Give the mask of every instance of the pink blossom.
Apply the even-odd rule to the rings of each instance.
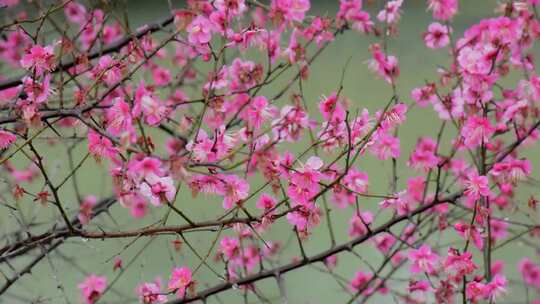
[[[479,175],[476,170],[472,170],[466,175],[465,185],[465,189],[464,194],[469,198],[473,200],[477,200],[481,197],[485,197],[490,195],[489,182],[487,177]]]
[[[416,101],[417,104],[421,107],[425,107],[431,103],[432,104],[436,102],[437,101],[436,88],[435,84],[429,84],[423,87],[413,89],[411,93],[411,98]]]
[[[518,264],[518,269],[525,283],[531,286],[536,286],[536,287],[540,286],[540,267],[528,258],[523,258]]]
[[[36,74],[39,76],[43,74],[46,70],[49,72],[53,70],[55,66],[54,52],[52,46],[47,46],[35,45],[30,48],[22,58],[20,62],[21,66],[26,69],[30,70],[34,69]]]
[[[186,288],[193,283],[191,270],[187,267],[180,267],[178,268],[174,268],[171,275],[170,279],[168,283],[168,289],[175,292],[178,297],[185,297]]]
[[[153,80],[157,86],[165,86],[167,85],[171,82],[172,78],[169,70],[165,68],[157,66],[152,71]]]
[[[345,119],[345,108],[338,99],[337,95],[334,91],[329,97],[324,97],[319,104],[319,109],[324,119],[329,121],[334,119],[341,120]]]
[[[146,182],[141,183],[140,188],[140,193],[148,199],[153,205],[157,206],[161,206],[165,202],[172,203],[175,197],[176,191],[173,180],[170,176],[160,177],[153,174],[146,175]]]
[[[226,236],[225,236],[221,239],[220,244],[220,251],[224,254],[227,259],[231,259],[236,257],[239,254],[240,246],[238,239]]]
[[[148,204],[147,199],[137,192],[129,192],[127,193],[119,193],[118,196],[119,203],[124,207],[130,209],[130,215],[137,219],[143,218],[147,214],[148,208]]]
[[[376,156],[381,160],[386,160],[391,157],[394,158],[399,158],[400,154],[400,139],[389,134],[380,132],[377,132],[373,143],[370,147],[370,152]]]
[[[317,187],[318,181],[321,179],[322,175],[319,171],[324,165],[323,161],[317,156],[312,156],[307,160],[305,164],[293,172],[291,174],[291,178],[290,182],[302,188],[308,188]]]
[[[457,13],[458,9],[458,0],[428,0],[428,10],[431,10],[433,13],[433,18],[444,21],[452,19],[455,14]]]
[[[236,175],[224,175],[220,176],[221,182],[218,187],[217,193],[224,196],[223,205],[223,209],[228,209],[232,208],[235,204],[248,197],[250,188],[249,183],[245,180],[241,178]]]
[[[465,101],[460,90],[456,89],[451,95],[447,95],[443,100],[439,100],[435,99],[433,106],[434,110],[438,113],[439,118],[446,120],[453,120],[458,119],[463,117],[465,113],[464,112]]]
[[[118,22],[116,22],[112,24],[114,25],[105,25],[103,28],[103,33],[102,31],[103,39],[104,43],[109,44],[110,44],[118,40],[122,37],[123,30],[121,26]]]
[[[490,235],[493,241],[494,242],[498,240],[504,239],[508,234],[507,230],[508,226],[508,223],[502,220],[495,219],[491,219],[490,224],[490,229],[491,235]]]
[[[148,89],[145,85],[144,81],[141,81],[135,93],[135,104],[133,108],[132,114],[135,118],[142,114],[144,118],[146,123],[151,126],[155,126],[159,124],[163,118],[167,115],[167,107],[153,94],[152,90]]]
[[[310,8],[310,0],[272,0],[271,5],[271,12],[276,15],[281,15],[285,20],[290,21],[294,21],[301,22],[304,18],[306,13]]]
[[[307,234],[309,229],[316,226],[320,223],[321,210],[315,205],[297,205],[297,211],[291,212],[287,214],[287,219],[289,223],[295,226],[298,231],[304,234]]]
[[[448,255],[443,264],[445,272],[449,275],[452,280],[461,281],[464,276],[471,274],[478,268],[472,259],[472,252],[464,252],[460,254],[457,250],[453,248],[448,248]]]
[[[474,225],[464,224],[464,223],[460,221],[455,224],[454,227],[458,234],[467,241],[472,241],[475,246],[480,250],[482,249],[484,244],[483,237],[482,233],[480,229]]]
[[[413,208],[415,202],[408,196],[406,191],[400,191],[394,195],[394,197],[387,198],[380,202],[379,206],[384,209],[389,208],[393,209],[399,216],[404,215],[409,213]]]
[[[419,202],[423,201],[426,184],[426,178],[422,176],[416,176],[418,177],[413,177],[408,179],[407,182],[407,193],[410,197],[418,202]]]
[[[194,161],[199,162],[208,161],[212,162],[217,160],[227,155],[232,147],[234,146],[235,140],[233,137],[228,134],[216,131],[216,138],[209,138],[207,134],[204,130],[199,130],[197,135],[196,140],[188,142],[186,146],[187,150],[192,152]]]
[[[411,281],[410,280],[408,289],[410,293],[419,292],[426,292],[432,290],[432,288],[428,280],[422,280],[420,281]]]
[[[409,253],[409,257],[412,263],[410,269],[412,273],[426,272],[427,273],[434,273],[436,264],[438,261],[438,255],[432,252],[432,250],[429,246],[424,244],[418,249],[412,249]]]
[[[231,80],[230,87],[231,90],[236,91],[246,90],[252,88],[258,83],[261,78],[262,74],[262,66],[251,61],[244,61],[238,58],[235,58],[230,66],[229,71]]]
[[[449,34],[451,33],[451,29],[439,23],[435,22],[429,25],[428,30],[423,36],[426,46],[430,48],[435,49],[444,47],[448,45],[450,41]]]
[[[187,26],[186,30],[188,33],[188,38],[190,43],[197,45],[203,44],[207,44],[211,40],[212,36],[213,26],[210,20],[203,16],[199,15]]]
[[[85,225],[88,224],[88,223],[92,216],[92,211],[93,207],[97,204],[97,199],[95,196],[91,195],[86,197],[85,197],[83,201],[81,203],[78,218],[81,224]]]
[[[161,168],[162,164],[161,160],[155,157],[144,157],[140,156],[136,158],[132,158],[128,164],[128,175],[134,180],[138,182],[144,179],[149,176],[155,175],[156,176],[161,176],[165,174]]]
[[[370,50],[372,54],[372,59],[368,60],[368,65],[369,69],[377,74],[387,82],[387,83],[392,84],[397,77],[399,76],[400,72],[397,58],[392,55],[388,55],[383,52],[379,44],[374,44],[370,46]]]
[[[17,137],[12,133],[7,131],[1,130],[0,131],[0,149],[3,150],[4,150],[8,148],[16,141]]]
[[[122,64],[108,55],[105,55],[100,57],[97,64],[93,68],[90,73],[93,79],[97,80],[102,81],[109,86],[113,86],[122,79]]]
[[[118,151],[113,147],[112,141],[98,133],[93,130],[88,130],[88,149],[91,154],[98,160],[104,157],[111,159],[115,157]]]
[[[23,89],[27,96],[27,99],[37,104],[41,104],[45,102],[51,93],[50,84],[51,75],[49,74],[43,78],[42,82],[39,82],[34,79],[30,77],[25,77],[22,79],[23,85]]]
[[[361,215],[354,215],[349,222],[349,228],[348,232],[350,237],[355,237],[364,236],[368,231],[368,225],[370,225],[373,221],[373,214],[370,212],[363,212],[359,214]]]
[[[0,7],[4,8],[7,7],[11,7],[16,6],[19,2],[19,0],[1,0],[0,3]]]
[[[393,106],[385,112],[377,111],[376,116],[377,119],[381,119],[381,126],[383,130],[388,130],[394,128],[395,126],[403,124],[406,121],[407,105],[403,103],[398,103]]]
[[[480,300],[487,300],[490,302],[495,302],[502,294],[506,293],[507,280],[504,276],[500,275],[495,275],[492,281],[486,284],[481,282],[475,281],[468,283],[466,288],[467,298],[471,300],[473,303],[477,303]]]
[[[506,293],[507,284],[508,284],[506,277],[504,275],[496,274],[492,279],[492,281],[487,284],[484,289],[483,293],[485,294],[482,296],[490,301],[496,301],[502,295]]]
[[[86,21],[87,17],[87,12],[85,7],[81,4],[74,1],[67,3],[64,8],[64,12],[66,16],[70,21],[81,25]]]
[[[393,247],[397,240],[394,236],[388,233],[385,233],[377,235],[373,238],[372,238],[374,242],[376,247],[380,252],[384,254],[388,254],[391,248]]]
[[[402,3],[403,5],[403,0],[394,0],[392,1],[388,1],[385,6],[385,8],[378,13],[377,18],[379,21],[390,24],[399,22],[400,14],[400,10]]]
[[[465,72],[474,75],[487,75],[491,71],[492,67],[492,60],[490,57],[497,51],[490,47],[479,46],[473,47],[467,46],[460,50],[458,57],[458,61],[461,68]]]
[[[366,273],[361,271],[357,271],[359,272],[356,272],[354,277],[351,281],[350,283],[350,287],[352,291],[359,291],[360,289],[364,289],[368,286],[365,285],[370,281],[373,276],[372,274]]]
[[[343,179],[343,183],[351,190],[352,190],[358,193],[367,193],[368,190],[369,180],[367,173],[358,170],[354,168],[350,168],[346,175]]]
[[[133,131],[131,112],[130,106],[121,98],[119,97],[113,100],[113,106],[106,110],[107,124],[107,131],[111,134],[115,136],[119,136],[125,133],[129,133]]]
[[[488,119],[480,116],[470,116],[461,130],[461,137],[462,135],[464,145],[469,148],[473,149],[479,146],[483,143],[487,143],[490,141],[490,137],[495,133],[495,128],[491,124]]]
[[[87,277],[82,283],[78,284],[78,288],[80,289],[81,293],[83,299],[86,304],[92,304],[99,300],[99,299],[105,290],[107,286],[107,279],[102,276],[97,276],[92,274]]]
[[[240,115],[243,119],[247,121],[249,126],[251,126],[255,131],[261,128],[265,121],[277,115],[277,108],[268,104],[266,97],[262,96],[257,96],[251,100],[245,110]]]
[[[426,137],[421,137],[418,142],[416,148],[411,155],[407,164],[411,167],[416,169],[420,169],[426,172],[434,168],[438,165],[439,161],[439,157],[436,155],[437,151],[437,143],[433,139]]]
[[[266,193],[263,193],[260,197],[256,204],[256,207],[263,210],[268,211],[275,207],[276,203],[277,203],[275,198],[272,196]]]
[[[161,283],[159,279],[154,282],[148,282],[142,283],[136,288],[136,292],[138,296],[141,303],[146,304],[151,304],[164,303],[168,301],[167,296],[162,293],[161,288]]]
[[[217,0],[214,2],[214,6],[220,11],[226,14],[232,15],[233,16],[242,15],[247,9],[247,7],[245,3],[245,0]]]
[[[284,140],[292,142],[299,140],[303,130],[311,125],[308,115],[302,108],[298,106],[294,107],[289,105],[282,107],[280,114],[280,117],[272,122],[273,130],[275,138],[280,140]]]
[[[490,173],[498,179],[504,182],[516,183],[519,181],[523,180],[530,175],[532,171],[532,167],[531,162],[527,159],[514,159],[510,158],[502,162],[495,163]]]

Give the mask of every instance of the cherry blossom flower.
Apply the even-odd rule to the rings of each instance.
[[[458,0],[428,0],[428,9],[433,12],[433,18],[444,21],[452,19],[455,14],[457,13],[458,9]]]
[[[400,148],[400,139],[389,134],[380,132],[377,132],[373,143],[370,147],[370,152],[374,154],[378,158],[381,160],[386,160],[391,157],[395,158],[399,158],[401,153]]]
[[[214,6],[220,11],[226,14],[228,14],[234,16],[242,15],[247,9],[247,7],[245,3],[245,0],[217,0],[214,2]]]
[[[1,130],[0,131],[0,149],[4,150],[8,148],[16,141],[17,137],[12,133],[7,131]]]
[[[230,259],[234,258],[239,254],[240,246],[238,239],[226,236],[221,239],[220,244],[220,251],[224,254],[226,258]]]
[[[248,122],[248,126],[250,126],[255,130],[260,129],[264,122],[271,118],[275,117],[277,114],[277,107],[269,105],[269,104],[265,96],[257,96],[251,100],[245,110],[241,113],[240,117],[241,117]]]
[[[189,42],[196,45],[201,44],[205,44],[209,43],[212,37],[213,26],[210,20],[203,16],[199,15],[188,25],[186,29],[189,35],[188,36]]]
[[[423,36],[426,46],[433,49],[436,49],[444,47],[448,45],[450,41],[449,34],[451,33],[451,29],[439,23],[435,22],[430,24],[427,31]]]
[[[400,10],[402,3],[403,5],[403,0],[394,0],[386,3],[385,8],[378,13],[377,18],[379,21],[384,22],[390,24],[395,23],[399,20],[400,16]]]
[[[91,274],[81,283],[77,285],[80,290],[83,299],[86,304],[92,304],[97,302],[105,290],[107,286],[107,279],[102,276],[98,276]]]
[[[518,263],[518,269],[525,283],[531,286],[540,286],[540,267],[531,260],[530,259],[525,257]]]
[[[391,248],[393,247],[397,240],[394,236],[388,233],[384,233],[378,235],[373,238],[374,243],[376,247],[380,252],[384,254],[388,254]]]
[[[350,168],[346,175],[343,179],[343,183],[350,189],[358,193],[367,193],[368,189],[369,181],[369,177],[367,173],[358,170],[354,168]]]
[[[398,65],[398,61],[396,57],[392,55],[387,55],[381,50],[381,46],[378,44],[374,44],[370,46],[370,50],[373,58],[368,61],[368,65],[369,69],[385,80],[387,83],[392,84],[399,75],[400,74],[400,70]]]
[[[490,141],[490,137],[495,133],[495,128],[491,124],[488,119],[483,117],[477,116],[470,116],[460,132],[463,138],[463,142],[465,146],[472,149],[477,147]]]
[[[248,197],[250,188],[249,183],[245,180],[235,175],[224,175],[220,177],[221,182],[218,186],[217,190],[219,194],[224,196],[223,205],[223,209],[228,209],[232,208],[235,204]]]
[[[81,25],[86,21],[87,17],[87,11],[85,7],[81,4],[74,1],[67,3],[64,8],[64,12],[66,16],[70,21],[78,24]]]
[[[136,288],[136,292],[138,296],[141,303],[146,304],[151,304],[164,303],[168,301],[167,296],[162,293],[161,288],[161,282],[158,278],[155,282],[146,282],[142,283]]]
[[[156,206],[160,206],[164,203],[172,203],[175,197],[176,191],[173,180],[170,176],[160,177],[153,174],[150,174],[146,176],[145,182],[141,183],[140,188],[140,193],[148,199],[150,203]]]
[[[310,121],[307,113],[300,107],[287,105],[282,108],[280,112],[280,117],[272,122],[272,124],[274,135],[277,140],[285,140],[290,142],[294,142],[299,140],[303,130],[311,126],[311,121]]]
[[[502,162],[495,163],[490,173],[498,179],[502,181],[514,183],[514,184],[524,179],[531,174],[532,170],[531,162],[527,159],[514,159],[510,158]]]
[[[356,272],[354,277],[351,281],[350,283],[350,287],[352,291],[357,291],[359,290],[367,287],[366,285],[371,279],[373,275],[369,273],[361,272],[363,271],[360,271]]]
[[[118,97],[113,100],[113,106],[106,110],[107,124],[107,131],[111,134],[115,136],[119,136],[125,133],[129,133],[133,130],[132,121],[131,110],[129,106],[122,98]]]
[[[51,75],[49,74],[43,78],[42,82],[39,82],[34,79],[30,77],[24,77],[22,81],[23,83],[23,89],[27,96],[27,100],[34,102],[32,103],[40,104],[45,103],[51,93],[50,84]]]
[[[437,143],[433,139],[426,137],[421,137],[418,142],[416,148],[411,155],[409,160],[407,164],[411,167],[417,169],[421,169],[426,172],[434,168],[438,165],[439,161],[439,157],[436,155],[437,151]]]
[[[436,92],[436,88],[435,84],[429,84],[425,86],[413,89],[411,92],[411,98],[415,100],[417,104],[421,107],[425,107],[431,103],[432,104],[436,102],[437,100]]]
[[[277,203],[275,198],[272,196],[266,193],[263,193],[260,197],[256,204],[256,207],[263,210],[268,211],[269,211],[275,207],[276,203]]]
[[[271,5],[271,13],[275,15],[279,15],[283,17],[286,21],[294,21],[301,22],[304,18],[306,13],[310,8],[310,0],[272,0]]]
[[[412,273],[426,272],[427,273],[434,273],[436,264],[439,258],[437,254],[433,253],[431,248],[427,245],[423,244],[419,249],[412,249],[409,253],[409,257],[412,263],[410,269]]]
[[[90,220],[92,216],[92,211],[93,207],[97,204],[97,198],[94,196],[90,195],[90,196],[85,197],[83,201],[81,202],[80,209],[78,216],[78,218],[81,224],[86,225]]]
[[[361,215],[354,215],[349,222],[349,230],[348,232],[350,237],[357,237],[365,235],[368,231],[368,225],[372,223],[374,217],[372,213],[370,212],[363,212],[359,214]]]
[[[455,224],[454,227],[457,232],[461,237],[467,241],[472,241],[475,246],[480,250],[483,248],[484,244],[483,237],[481,229],[480,229],[474,225],[465,224],[460,221]]]
[[[31,70],[35,70],[35,73],[39,76],[46,72],[52,71],[55,67],[55,63],[53,46],[47,46],[35,45],[30,48],[22,58],[20,62],[21,66],[26,69]]]
[[[478,268],[474,262],[472,258],[472,252],[464,252],[460,254],[457,250],[453,248],[448,248],[448,255],[444,261],[443,266],[444,266],[444,270],[449,276],[453,280],[460,282],[463,277],[471,274]]]
[[[171,274],[170,279],[168,283],[168,289],[175,292],[178,297],[184,297],[186,292],[186,288],[190,286],[193,282],[191,270],[187,267],[180,267],[178,268],[174,268]]]
[[[110,159],[114,158],[116,156],[117,152],[112,143],[109,139],[96,132],[93,130],[89,130],[88,135],[88,149],[91,154],[99,161],[103,157]]]
[[[491,192],[489,188],[489,184],[487,176],[482,176],[478,174],[476,170],[471,170],[467,175],[465,183],[465,189],[464,194],[469,198],[473,200],[477,200],[481,197],[489,196]]]
[[[169,70],[165,68],[157,66],[152,71],[153,80],[157,86],[165,86],[167,85],[171,82],[172,78]]]

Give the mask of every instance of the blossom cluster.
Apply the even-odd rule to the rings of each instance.
[[[518,265],[492,258],[493,251],[526,235],[537,243],[536,197],[524,203],[519,195],[524,185],[533,181],[533,159],[527,156],[540,138],[540,78],[535,67],[535,43],[540,37],[540,21],[537,10],[540,0],[512,1],[501,5],[493,17],[482,19],[459,34],[451,25],[460,8],[457,0],[426,0],[426,8],[433,20],[417,39],[430,50],[447,54],[449,64],[437,67],[437,78],[420,83],[410,92],[400,91],[400,60],[388,47],[397,35],[407,7],[403,0],[390,0],[380,7],[366,0],[340,0],[335,15],[312,16],[310,0],[188,0],[185,7],[171,10],[168,21],[131,30],[105,8],[96,8],[74,1],[58,1],[55,8],[74,33],[36,39],[23,24],[32,20],[24,11],[0,39],[0,61],[24,74],[17,82],[2,78],[0,94],[0,163],[16,202],[29,197],[57,215],[49,234],[22,232],[19,240],[0,249],[2,262],[18,254],[23,246],[43,246],[58,238],[110,239],[178,234],[172,242],[175,252],[189,252],[182,232],[208,228],[216,238],[205,258],[188,246],[201,260],[200,265],[177,265],[161,278],[148,278],[132,289],[139,302],[147,304],[198,300],[233,287],[260,297],[257,282],[272,275],[279,280],[285,273],[321,261],[331,275],[338,272],[343,263],[350,269],[353,262],[343,261],[341,253],[354,251],[355,245],[366,244],[385,260],[379,268],[361,266],[349,279],[334,275],[351,302],[360,297],[366,300],[375,294],[397,298],[404,303],[455,303],[459,297],[470,303],[503,301],[512,287],[507,268],[521,273],[520,282],[540,298],[540,262],[537,257],[520,256]],[[338,44],[345,31],[353,31],[356,39],[371,39],[366,65],[359,68],[371,71],[390,92],[388,99],[371,111],[344,95],[342,88],[321,93],[320,100],[306,100],[301,83],[310,80],[311,64],[329,44]],[[84,159],[63,180],[50,179],[49,155],[39,149],[37,139],[49,133],[57,137],[48,143],[52,148],[63,147],[72,138],[84,143]],[[172,226],[165,220],[133,230],[99,227],[94,221],[112,200],[137,224],[163,211],[182,220],[185,226]],[[441,126],[438,136],[421,134],[410,152],[404,149],[399,130],[409,123],[409,112],[435,113]],[[75,176],[84,170],[83,162],[91,162],[107,173],[112,185],[110,198],[96,194],[80,195]],[[93,304],[106,297],[114,281],[104,275],[90,274],[78,286],[83,303]],[[178,202],[179,191],[187,191],[213,207],[219,217],[192,219],[191,202]],[[298,242],[300,252],[291,261],[281,258],[286,239],[272,239],[272,227],[284,224]],[[309,256],[303,246],[327,225],[332,243],[328,250]],[[367,159],[392,166],[389,181],[376,180],[356,160]],[[200,267],[209,267],[207,260],[224,271],[211,271],[223,282],[214,289],[197,277]],[[72,178],[79,202],[71,206],[59,190]],[[400,267],[411,273],[399,291],[389,282]],[[349,219],[345,231],[335,231],[331,221],[331,211]],[[288,70],[296,74],[281,91],[276,84]],[[10,157],[23,154],[31,163],[23,169]],[[389,184],[387,193],[373,193],[373,183]],[[19,7],[18,1],[2,1],[8,10]],[[397,162],[404,163],[408,170],[398,173]],[[118,258],[113,269],[123,269],[122,259]],[[340,232],[349,242],[337,245]],[[38,192],[32,185],[44,181]],[[377,199],[375,208],[366,202]],[[439,239],[452,240],[444,246]],[[18,279],[17,275],[2,292]]]

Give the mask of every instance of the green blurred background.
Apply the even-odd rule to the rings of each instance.
[[[174,236],[161,236],[157,238],[94,240],[70,239],[34,269],[31,275],[26,275],[0,299],[0,303],[25,303],[30,299],[42,299],[42,303],[65,303],[64,294],[57,286],[59,281],[71,303],[79,303],[77,286],[89,272],[107,276],[109,283],[115,283],[100,303],[135,303],[134,290],[137,284],[160,276],[166,281],[173,266],[184,265],[194,268],[200,261],[185,244],[179,254],[170,246]],[[321,96],[337,90],[344,66],[351,57],[346,73],[342,96],[350,98],[352,110],[366,108],[372,113],[384,106],[392,96],[390,87],[367,70],[366,62],[370,57],[368,46],[378,40],[349,30],[337,38],[312,65],[309,79],[303,83],[306,100],[314,113]],[[397,82],[397,91],[402,101],[411,104],[410,90],[436,78],[438,65],[449,66],[448,49],[433,51],[424,46],[421,36],[432,20],[424,1],[412,0],[404,3],[398,38],[389,40],[389,53],[397,55],[402,73]],[[290,303],[345,303],[349,298],[332,277],[321,273],[316,267],[306,267],[283,276]],[[431,108],[416,109],[409,113],[406,124],[399,130],[403,158],[398,161],[398,169],[401,176],[398,189],[403,187],[407,177],[414,176],[406,167],[405,162],[420,136],[436,137],[441,124]],[[514,265],[524,256],[534,256],[534,251],[519,241],[494,252],[494,259],[507,261],[506,273],[512,281],[509,293],[501,303],[527,303],[527,298]],[[163,216],[164,210],[149,209],[153,212],[142,221],[133,221],[128,210],[115,205],[108,214],[103,214],[93,221],[89,229],[119,230],[140,227],[154,223]],[[106,163],[101,165],[90,159],[84,163],[77,176],[83,194],[94,194],[102,198],[109,196],[112,190]],[[218,197],[201,195],[194,199],[183,184],[176,205],[194,219],[201,220],[214,218],[222,213],[221,202]],[[497,1],[460,1],[460,11],[453,24],[455,37],[459,37],[464,29],[486,17],[493,16]],[[356,167],[370,174],[370,193],[388,193],[391,173],[391,162],[382,162],[366,155],[357,161]],[[167,15],[169,4],[166,0],[143,1],[127,1],[132,28]],[[267,240],[279,241],[287,245],[280,258],[283,263],[298,255],[296,240],[292,238],[291,226],[283,218],[263,237]],[[48,146],[44,139],[38,144],[46,152],[45,160],[53,180],[59,182],[68,172],[66,149]],[[54,206],[41,207],[26,197],[18,203],[26,219],[46,222],[57,216]],[[304,246],[309,256],[328,248],[330,241],[325,218]],[[357,270],[370,271],[360,259],[348,253],[339,255],[338,274],[350,280]],[[333,209],[332,219],[338,243],[348,241],[347,232],[351,209]],[[186,233],[187,238],[200,255],[206,255],[216,233]],[[339,5],[338,1],[312,1],[311,14],[334,16]],[[16,214],[3,207],[0,211],[0,227],[3,234],[18,228]],[[274,279],[260,281],[257,286],[272,303],[280,303],[279,292]],[[384,258],[369,244],[356,247],[356,252],[376,267]],[[242,303],[242,291],[230,290],[219,295],[219,300],[211,297],[207,303]],[[209,270],[203,267],[195,274],[199,290],[219,282]],[[518,195],[518,204],[524,205],[531,194],[537,194],[536,173],[530,183],[522,187]],[[77,206],[71,185],[67,185],[60,192],[70,214],[76,214]],[[287,72],[280,80],[260,93],[270,95],[281,88],[293,75]],[[361,209],[376,211],[379,199],[361,199]],[[121,256],[125,266],[131,263],[125,272],[112,271],[115,256]],[[538,148],[527,152],[532,158],[535,173],[539,163]],[[75,164],[85,155],[86,145],[82,143],[77,146]],[[395,303],[395,299],[375,296],[368,303]],[[303,151],[308,144],[308,139],[287,148],[293,151]],[[373,18],[384,2],[375,1],[369,10]],[[409,274],[406,266],[395,278],[408,279]],[[24,166],[28,162],[20,156],[13,161],[16,166]],[[168,224],[183,224],[181,219],[172,215]],[[251,188],[256,189],[263,181],[259,178],[253,178]],[[13,265],[16,269],[29,260],[21,257]],[[25,188],[38,191],[42,185],[40,181]],[[439,242],[443,244],[455,240],[442,234]],[[12,274],[7,265],[0,265],[0,269],[7,274]],[[191,98],[199,98],[198,92],[187,90]],[[388,287],[399,288],[400,281],[392,281]],[[287,93],[278,103],[282,105],[289,101]],[[510,77],[507,82],[512,87],[518,78]],[[261,302],[255,297],[249,296],[249,303]],[[173,7],[181,7],[183,3],[174,1]],[[5,193],[4,198],[12,203],[11,196]],[[252,209],[256,200],[252,200],[247,206]],[[288,93],[299,90],[296,84]],[[164,151],[158,139],[158,151]],[[246,58],[256,58],[249,54],[242,54]],[[438,252],[444,255],[447,250],[443,248]],[[232,235],[230,230],[221,235]],[[450,139],[452,131],[445,138]],[[17,298],[21,294],[25,299]]]

